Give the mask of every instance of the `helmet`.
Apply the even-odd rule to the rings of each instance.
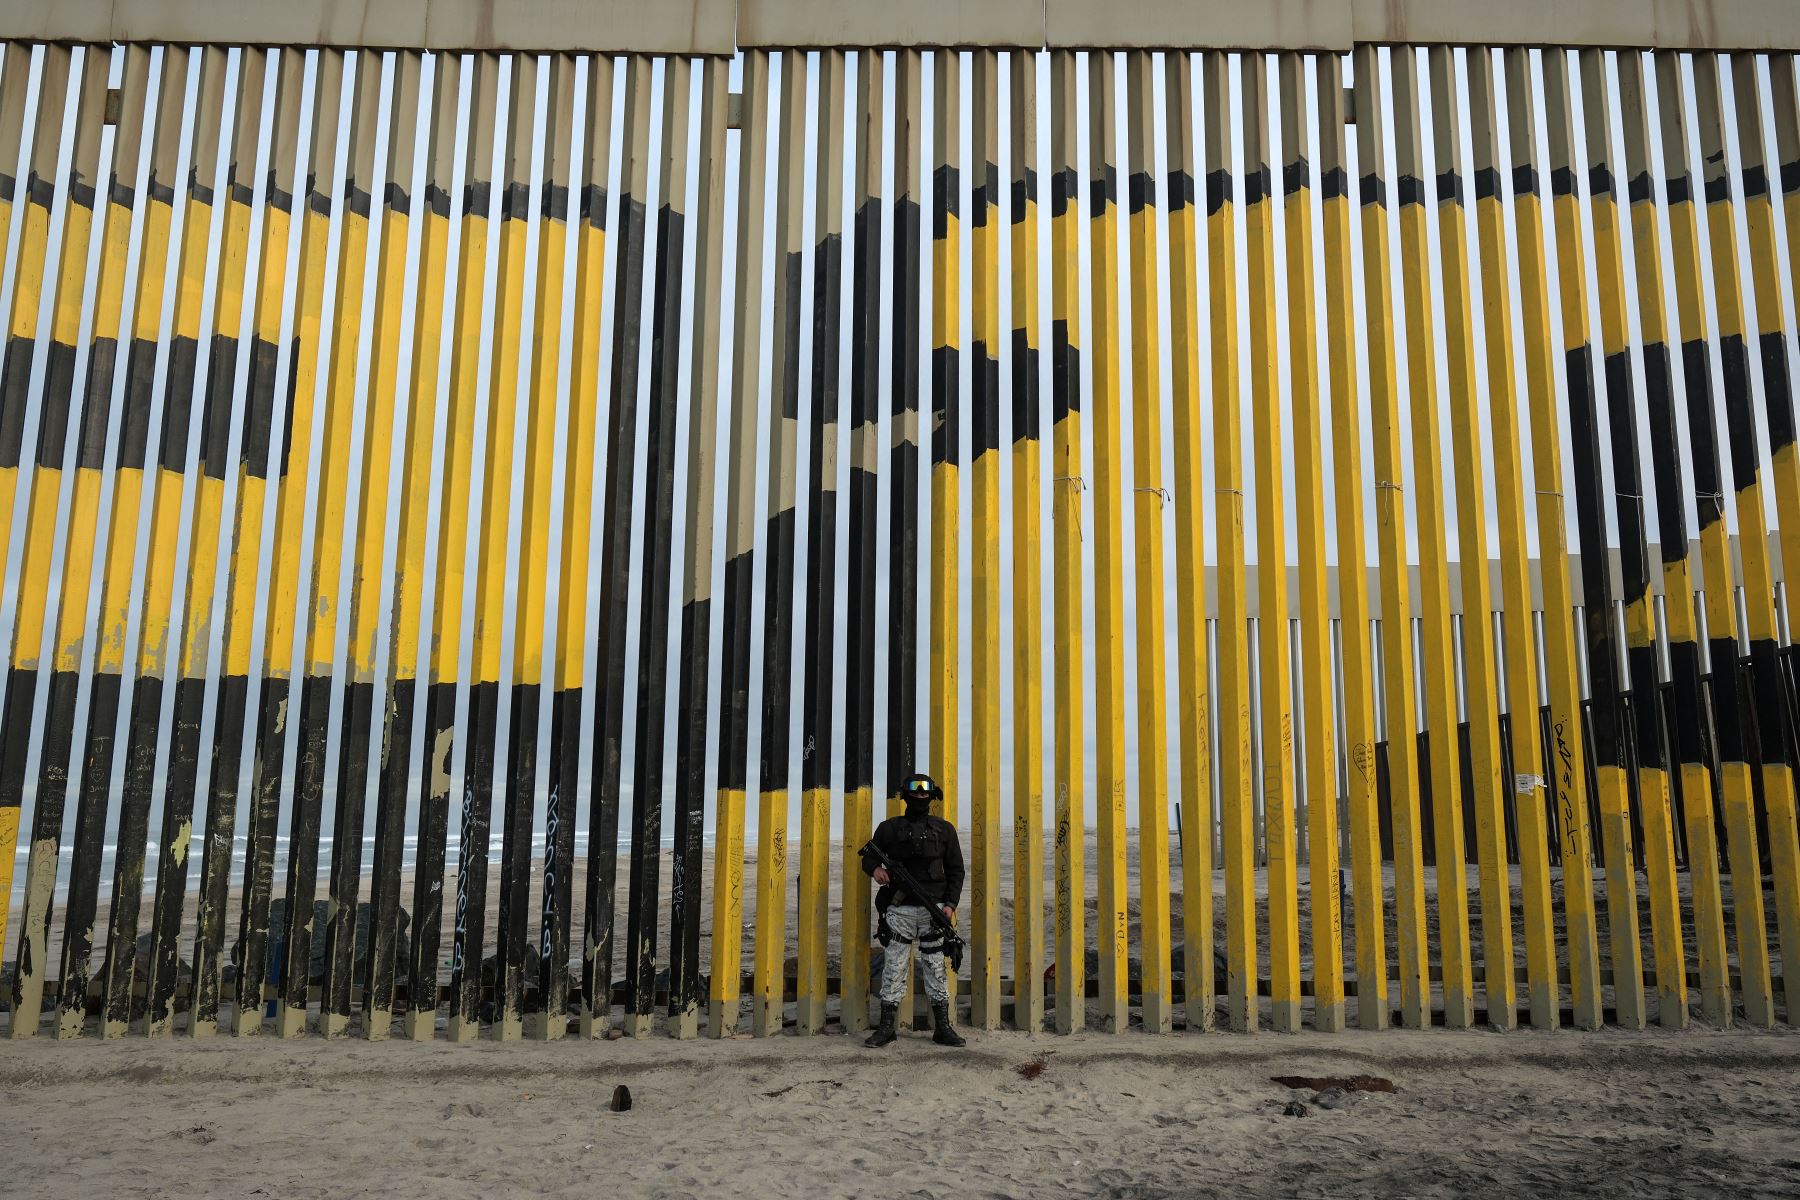
[[[942,790],[933,778],[927,774],[920,773],[909,776],[899,788],[901,800],[907,801],[916,797],[932,802],[937,802],[943,799]]]

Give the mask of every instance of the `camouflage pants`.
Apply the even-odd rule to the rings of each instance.
[[[893,905],[886,911],[886,921],[892,937],[885,949],[879,999],[884,1003],[899,1003],[903,996],[910,967],[914,942],[918,947],[927,995],[934,1004],[947,1002],[949,998],[944,961],[943,935],[932,922],[926,908],[915,905]]]

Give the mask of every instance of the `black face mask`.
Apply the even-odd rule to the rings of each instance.
[[[904,798],[905,814],[909,819],[921,820],[929,815],[931,799],[926,795],[909,795]]]

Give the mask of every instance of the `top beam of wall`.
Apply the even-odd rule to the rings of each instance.
[[[1800,50],[1800,4],[1793,0],[1373,0],[986,0],[711,0],[645,4],[638,0],[52,0],[0,0],[0,38],[76,42],[244,43],[350,47],[728,54],[740,46],[779,47],[843,46],[1284,49],[1350,50],[1357,43],[1597,46],[1729,50]]]
[[[103,43],[108,41],[524,51],[600,50],[657,54],[731,54],[735,49],[736,0],[688,0],[684,4],[635,0],[50,0],[0,0],[0,36],[10,39]]]
[[[1684,50],[1800,50],[1800,5],[1791,0],[1503,0],[1349,0],[1354,42],[1627,47]]]

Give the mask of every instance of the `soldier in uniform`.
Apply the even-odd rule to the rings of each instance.
[[[946,1046],[964,1046],[965,1040],[953,1029],[944,962],[943,934],[933,923],[925,905],[937,905],[952,922],[966,876],[957,830],[945,819],[931,813],[931,804],[942,799],[942,791],[929,775],[911,775],[900,787],[905,813],[882,822],[872,840],[917,882],[924,895],[909,895],[871,855],[863,858],[863,869],[881,886],[875,901],[882,920],[885,950],[880,991],[881,1022],[864,1044],[875,1048],[896,1041],[897,1012],[911,966],[912,948],[917,945],[934,1020],[934,1043]]]

